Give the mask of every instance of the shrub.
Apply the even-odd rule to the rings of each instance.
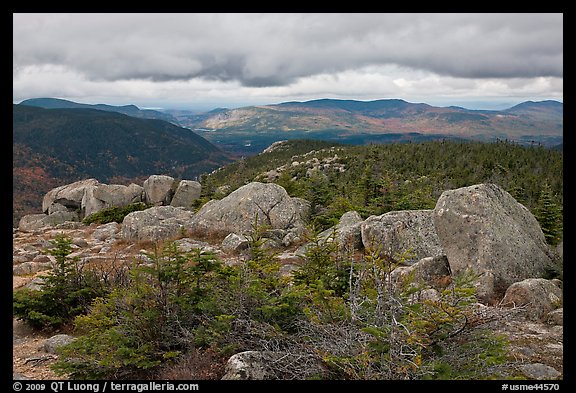
[[[453,278],[451,284],[432,298],[424,298],[421,291],[428,288],[409,277],[398,284],[391,283],[390,273],[403,262],[408,253],[392,257],[378,250],[367,250],[363,256],[349,257],[348,262],[337,254],[335,244],[318,240],[309,248],[304,266],[292,281],[282,276],[275,255],[263,247],[265,227],[255,227],[250,237],[250,257],[240,265],[224,266],[212,254],[194,250],[184,253],[173,243],[167,243],[150,254],[152,264],[132,268],[129,283],[94,301],[89,314],[77,316],[75,324],[82,336],[63,348],[53,369],[74,379],[109,378],[149,378],[160,375],[168,377],[220,378],[224,358],[241,351],[281,351],[286,354],[277,375],[281,378],[398,379],[487,378],[496,375],[497,366],[505,360],[505,342],[488,331],[479,329],[483,317],[475,314],[475,275],[465,274]],[[199,362],[199,354],[205,354],[206,364]]]
[[[491,377],[486,371],[506,361],[504,348],[507,343],[489,331],[477,328],[483,323],[472,307],[476,302],[474,283],[477,277],[469,271],[459,275],[435,298],[420,298],[421,291],[429,288],[423,285],[416,285],[410,276],[398,285],[394,285],[389,275],[396,265],[402,261],[402,257],[394,258],[369,250],[363,262],[353,274],[352,285],[348,301],[351,318],[344,323],[344,327],[329,335],[322,335],[323,357],[338,378],[351,379],[413,379],[472,378],[479,379]],[[344,335],[354,338],[345,351],[341,348]]]
[[[194,344],[193,329],[199,325],[200,310],[211,309],[211,277],[221,266],[211,253],[205,254],[196,249],[186,253],[179,251],[175,243],[171,242],[147,255],[152,259],[151,265],[135,267],[130,271],[130,284],[114,289],[106,298],[95,299],[89,314],[76,318],[75,327],[83,335],[62,349],[63,358],[55,364],[54,369],[61,374],[67,374],[74,379],[115,378],[137,378],[155,370],[164,362],[176,358]]]
[[[126,215],[132,212],[137,211],[142,211],[152,206],[148,205],[142,202],[137,202],[129,205],[117,207],[112,207],[101,210],[84,218],[83,223],[87,225],[94,223],[103,224],[107,223],[112,222],[122,223]]]
[[[321,238],[317,229],[313,227],[309,229],[308,245],[305,254],[305,262],[302,267],[294,272],[294,281],[296,284],[315,285],[320,285],[325,289],[333,291],[336,296],[341,297],[348,292],[349,286],[350,263],[338,255],[338,244],[336,240],[336,231],[326,238]]]
[[[164,380],[219,380],[223,376],[227,358],[217,353],[210,349],[206,350],[194,349],[189,352],[161,367],[155,379]]]
[[[57,259],[52,270],[45,280],[41,290],[35,291],[26,288],[13,292],[13,314],[36,328],[57,328],[71,321],[75,316],[86,313],[92,300],[106,293],[106,288],[94,271],[84,269],[76,257],[71,259],[67,256],[72,252],[72,239],[59,235],[51,242],[55,247],[48,252]]]

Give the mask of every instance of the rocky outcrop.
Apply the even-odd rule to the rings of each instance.
[[[144,183],[144,187],[133,183],[127,186],[113,184],[111,185],[100,183],[95,179],[87,179],[52,189],[44,197],[42,203],[43,214],[33,214],[22,217],[19,223],[19,229],[25,231],[31,231],[50,226],[55,226],[68,221],[77,222],[106,208],[127,206],[133,203],[144,202],[158,206],[170,205],[177,207],[192,208],[194,203],[200,196],[201,186],[199,182],[188,180],[175,181],[173,177],[162,175],[152,175]]]
[[[55,188],[49,191],[44,197],[42,203],[42,211],[47,215],[52,205],[57,204],[64,206],[69,210],[77,210],[81,209],[82,203],[86,189],[87,189],[99,184],[99,182],[95,179],[91,178]]]
[[[189,224],[189,228],[195,233],[203,233],[207,235],[224,237],[231,233],[242,235],[251,233],[256,220],[260,226],[266,226],[273,230],[279,230],[278,235],[282,234],[283,239],[290,234],[302,232],[306,224],[306,219],[309,209],[309,203],[299,198],[291,198],[283,187],[275,184],[266,184],[258,182],[252,182],[236,190],[221,200],[212,200],[207,203],[194,215]]]
[[[171,206],[157,206],[141,211],[132,212],[125,217],[122,225],[121,234],[122,238],[135,241],[142,240],[150,240],[155,241],[175,237],[183,231],[192,217],[193,212]]]
[[[535,222],[513,199],[491,185],[478,185],[444,193],[435,210],[393,212],[363,220],[354,212],[346,213],[334,229],[339,237],[367,241],[357,245],[381,246],[383,250],[401,252],[411,249],[423,258],[406,261],[409,266],[401,266],[392,272],[392,281],[411,275],[427,288],[414,294],[410,301],[437,301],[462,258],[470,257],[470,267],[483,277],[488,275],[495,282],[517,279],[507,273],[513,268],[532,276],[510,284],[495,308],[493,303],[477,304],[487,315],[498,313],[499,317],[486,327],[512,342],[508,354],[513,369],[510,375],[539,379],[561,378],[562,373],[563,345],[563,311],[562,282],[558,280],[543,280],[531,263],[521,263],[518,257],[528,261],[540,252],[538,247],[524,249],[524,245],[536,243],[528,229]],[[52,201],[48,208],[48,213],[26,218],[21,225],[35,230],[13,230],[13,288],[41,289],[45,272],[51,268],[53,257],[45,254],[51,245],[48,240],[63,232],[73,240],[73,256],[88,265],[150,263],[145,246],[125,240],[157,240],[181,236],[185,230],[194,229],[191,223],[207,221],[202,230],[234,229],[224,242],[202,242],[193,238],[184,238],[176,241],[178,248],[185,252],[198,249],[215,254],[227,265],[242,264],[244,259],[233,254],[241,252],[247,245],[247,237],[236,234],[249,233],[257,215],[260,223],[273,227],[265,233],[278,245],[304,227],[308,202],[289,196],[276,185],[252,183],[232,193],[221,201],[212,201],[196,215],[184,207],[158,206],[128,215],[122,224],[113,223],[61,229],[48,222],[69,213],[70,199],[61,197],[59,202]],[[252,351],[235,355],[228,364],[225,379],[282,379],[308,372],[310,377],[322,375],[322,367],[313,356],[281,352]],[[281,250],[276,257],[281,266],[281,275],[290,277],[307,260],[292,250]],[[123,193],[125,189],[98,184],[84,184],[83,201],[89,194],[113,202],[94,191],[98,189]],[[71,189],[57,195],[78,198]],[[563,245],[555,253],[561,256]],[[207,213],[213,208],[212,217]],[[541,253],[547,255],[546,247]]]
[[[389,212],[379,216],[369,216],[361,225],[361,236],[364,247],[383,253],[394,258],[401,254],[408,252],[409,254],[405,260],[406,263],[413,263],[425,257],[444,255],[443,251],[434,226],[432,210],[409,210],[407,211],[397,211]]]
[[[27,215],[22,217],[19,223],[19,230],[24,231],[32,231],[41,229],[45,227],[51,227],[63,223],[67,221],[79,221],[79,217],[77,213],[72,211],[57,211],[49,215],[45,214],[35,214]]]
[[[542,277],[562,259],[562,244],[554,253],[548,246],[538,223],[532,214],[509,194],[494,184],[481,184],[443,192],[434,210],[393,211],[363,220],[357,212],[347,212],[341,218],[339,224],[321,234],[321,238],[329,240],[334,232],[338,244],[357,249],[364,247],[387,255],[409,265],[426,258],[446,257],[453,275],[470,269],[479,275],[477,293],[484,304],[500,302],[510,284],[529,278]],[[266,228],[267,247],[285,247],[303,242],[310,206],[307,201],[289,196],[285,189],[276,184],[253,182],[237,189],[222,199],[209,201],[195,215],[189,210],[200,195],[201,186],[198,182],[187,180],[177,181],[170,176],[152,175],[141,186],[134,184],[127,186],[102,184],[92,178],[56,188],[48,192],[43,199],[43,211],[49,214],[27,215],[20,220],[19,229],[23,231],[33,231],[50,226],[70,224],[107,207],[122,206],[141,201],[159,205],[155,208],[127,215],[119,236],[128,240],[157,240],[170,238],[189,230],[194,234],[222,239],[233,233],[221,246],[228,252],[237,253],[245,247],[246,241],[232,242],[253,232],[255,222]],[[95,231],[95,237],[112,236],[119,230],[115,227]]]
[[[552,254],[545,241],[544,236],[537,221],[531,213],[508,193],[495,184],[481,184],[444,192],[440,197],[433,212],[433,219],[437,235],[450,264],[453,274],[457,274],[467,269],[471,269],[480,275],[477,292],[484,303],[495,302],[502,298],[507,288],[514,283],[528,278],[541,277],[552,263]]]

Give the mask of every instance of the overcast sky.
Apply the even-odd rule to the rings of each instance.
[[[13,102],[17,103],[25,99],[39,97],[56,97],[85,103],[130,104],[154,108],[208,109],[329,98],[367,100],[395,98],[441,106],[458,105],[470,108],[502,108],[527,100],[563,100],[563,14],[360,14],[315,13],[311,14],[93,14],[13,14]]]

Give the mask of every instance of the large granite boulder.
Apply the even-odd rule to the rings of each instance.
[[[529,278],[542,277],[553,262],[553,254],[547,244],[538,222],[528,209],[519,203],[508,193],[495,184],[481,184],[472,186],[446,191],[438,199],[433,216],[437,234],[449,262],[453,274],[457,274],[469,268],[480,275],[477,287],[477,294],[482,302],[487,304],[496,302],[502,298],[506,290],[511,284]]]
[[[106,208],[126,206],[132,203],[142,202],[143,187],[133,183],[128,186],[122,185],[117,185],[99,184],[92,187],[87,187],[82,200],[82,213],[83,217],[88,217],[88,216]]]
[[[444,254],[435,230],[432,210],[409,210],[405,211],[392,211],[379,216],[369,216],[361,225],[361,232],[362,242],[365,248],[378,251],[394,258],[407,252],[405,263],[410,264],[426,257],[432,257]]]
[[[103,209],[111,207],[123,206],[142,201],[143,187],[135,184],[126,185],[109,185],[100,183],[95,179],[87,179],[52,189],[43,197],[43,211],[50,216],[58,212],[77,212],[80,220]]]
[[[150,240],[155,241],[177,237],[187,225],[193,214],[192,212],[171,206],[157,206],[141,211],[133,212],[125,216],[122,226],[121,233],[121,237],[127,240]]]
[[[58,204],[63,206],[70,210],[81,209],[82,201],[87,188],[91,188],[99,184],[97,180],[93,178],[79,181],[52,189],[44,197],[42,203],[42,211],[47,214],[48,214],[52,204]]]
[[[172,198],[170,205],[177,207],[183,207],[188,209],[192,208],[195,201],[200,198],[201,192],[201,185],[199,182],[190,180],[181,180],[178,185]]]
[[[212,200],[205,204],[193,217],[189,224],[189,228],[195,233],[201,233],[211,236],[219,236],[223,238],[232,232],[241,235],[250,234],[257,218],[258,225],[265,226],[273,230],[279,230],[286,234],[303,231],[306,224],[306,218],[309,212],[309,203],[301,199],[290,197],[284,188],[275,184],[268,184],[257,182],[252,182],[236,190],[221,200]]]
[[[169,205],[174,194],[175,189],[173,187],[175,179],[172,177],[164,175],[152,175],[143,183],[144,193],[144,202],[148,204],[159,205]]]

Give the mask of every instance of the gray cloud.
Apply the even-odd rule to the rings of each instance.
[[[238,81],[247,87],[282,86],[295,82],[298,78],[388,64],[432,72],[445,76],[469,78],[508,78],[563,77],[563,14],[324,14],[13,14],[13,67],[15,75],[30,66],[63,66],[94,81],[109,81],[139,79],[155,81],[186,80],[194,78],[223,81]]]

